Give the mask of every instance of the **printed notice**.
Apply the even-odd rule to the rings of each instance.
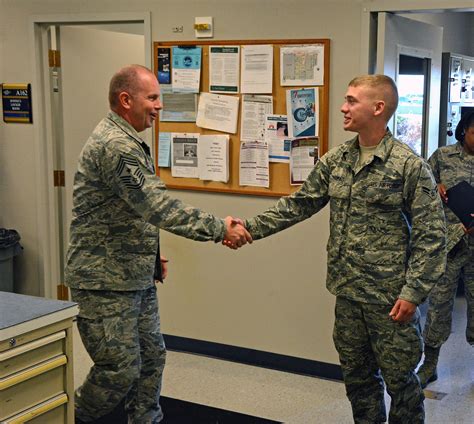
[[[158,153],[158,167],[170,167],[170,162],[171,140],[171,132],[159,132]]]
[[[264,142],[241,142],[240,154],[239,183],[242,186],[246,186],[269,187],[269,168],[268,143]]]
[[[162,85],[161,88],[161,96],[163,108],[160,112],[160,121],[165,122],[195,122],[196,120],[198,98],[198,94],[192,93],[173,93],[171,87]]]
[[[172,87],[174,92],[178,92],[199,93],[201,68],[201,47],[173,47],[172,54]]]
[[[272,96],[258,95],[242,95],[242,102],[241,127],[240,135],[241,141],[263,141],[265,133],[265,115],[273,113],[273,101]]]
[[[211,46],[209,50],[209,91],[216,93],[239,93],[239,88],[240,53],[240,46]]]
[[[208,93],[202,93],[200,96],[196,124],[198,127],[211,129],[234,134],[237,132],[238,108],[239,104],[239,98],[235,96],[224,95]]]
[[[229,178],[229,135],[202,135],[199,137],[198,148],[199,178],[202,180],[216,181],[221,182],[228,182]]]
[[[319,93],[317,88],[308,88],[306,89],[295,89],[287,90],[287,107],[288,129],[288,134],[290,138],[307,137],[313,137],[318,136],[318,125],[319,117],[316,116],[316,111],[319,111]]]
[[[288,138],[288,134],[287,115],[272,115],[266,115],[265,122],[265,135],[264,139],[269,143],[269,158],[270,162],[279,162],[288,163],[290,159],[291,143],[291,139]]]
[[[272,93],[273,73],[273,45],[244,45],[242,49],[241,82],[241,93],[248,93],[259,94],[264,93]]]
[[[319,142],[318,138],[310,138],[304,139],[292,140],[290,167],[290,185],[298,185],[303,183],[307,178],[319,158]]]
[[[199,178],[198,162],[197,147],[199,137],[199,133],[171,133],[172,149],[171,165],[172,177],[178,177]]]

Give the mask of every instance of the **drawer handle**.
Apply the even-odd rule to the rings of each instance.
[[[26,422],[36,417],[52,410],[68,402],[68,396],[64,393],[53,398],[19,414],[13,417],[1,422],[7,424],[21,424]]]
[[[67,363],[67,358],[64,354],[56,358],[42,363],[36,366],[23,371],[4,378],[0,380],[0,390],[3,390],[37,376],[53,369],[61,366]]]
[[[40,339],[34,341],[11,349],[7,351],[0,353],[0,361],[3,361],[19,355],[54,342],[61,339],[64,339],[66,336],[65,330],[60,332],[56,333]]]

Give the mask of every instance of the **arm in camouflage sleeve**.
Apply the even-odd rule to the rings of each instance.
[[[441,164],[443,160],[441,156],[442,154],[440,149],[437,149],[432,155],[429,159],[428,162],[431,167],[433,174],[438,186],[438,191],[442,201],[446,204],[448,200],[447,195],[447,189],[445,185],[441,180],[440,171]],[[449,219],[446,224],[447,225],[446,248],[447,253],[461,240],[464,235],[463,225],[459,222],[454,224],[449,222]]]
[[[276,204],[261,214],[245,221],[245,226],[254,239],[260,239],[281,231],[312,216],[324,207],[329,200],[328,192],[329,170],[324,155],[317,163],[300,189],[291,195],[280,198]]]
[[[407,172],[405,179],[404,194],[411,217],[412,226],[410,238],[410,255],[406,277],[406,282],[401,291],[399,298],[417,304],[423,303],[434,285],[445,271],[446,259],[446,229],[443,208],[436,188],[436,184],[429,168],[424,161],[416,157],[411,157],[406,165]]]
[[[121,139],[109,144],[101,167],[103,171],[103,179],[108,183],[112,190],[146,221],[160,228],[184,237],[200,241],[214,240],[216,243],[224,238],[226,228],[223,220],[192,206],[188,205],[177,199],[170,197],[163,182],[157,177],[153,171],[146,166],[144,154],[140,152],[138,146],[131,150],[128,143],[123,146]]]
[[[441,150],[437,149],[428,160],[430,166],[434,177],[437,184],[439,194],[443,202],[447,203],[447,195],[446,191],[447,191],[445,184],[441,181],[440,172],[440,162]]]
[[[440,179],[439,164],[439,160],[440,150],[438,149],[432,154],[428,160],[428,164],[430,165],[433,175],[437,184],[441,183]]]

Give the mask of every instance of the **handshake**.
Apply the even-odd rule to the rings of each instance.
[[[222,244],[230,248],[235,250],[239,248],[248,243],[252,244],[252,237],[246,229],[242,220],[238,218],[234,218],[231,216],[227,216],[225,219],[226,230],[224,238]]]

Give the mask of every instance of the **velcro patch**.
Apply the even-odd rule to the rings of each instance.
[[[138,190],[142,188],[145,182],[145,178],[139,166],[138,162],[135,158],[131,157],[120,156],[120,158],[116,168],[116,174],[119,178],[122,183],[127,189],[134,190]]]

